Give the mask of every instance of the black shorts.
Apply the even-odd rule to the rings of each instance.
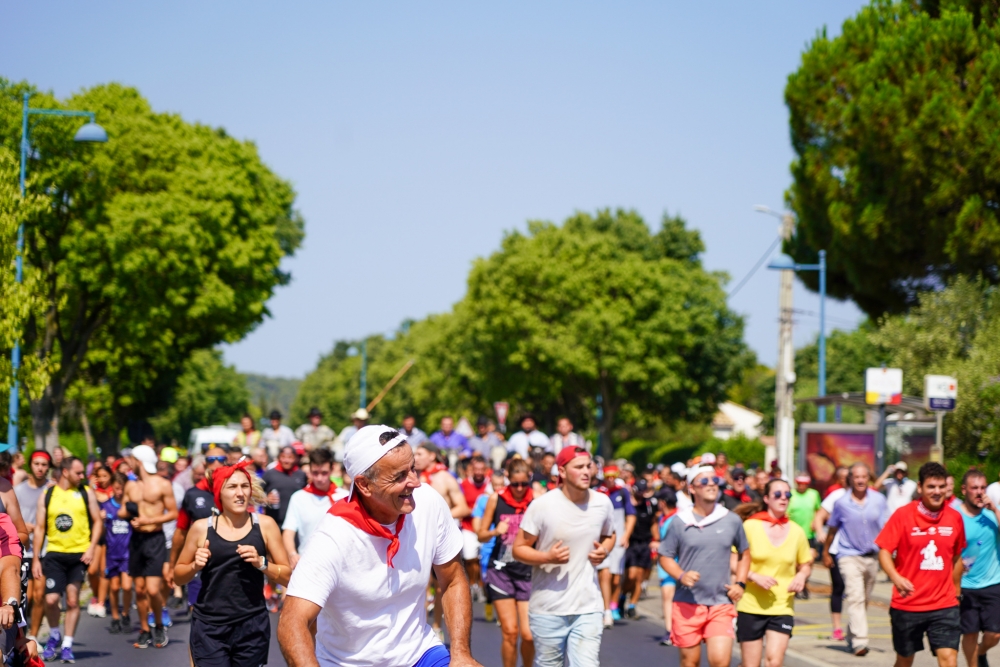
[[[790,615],[768,615],[743,612],[738,612],[737,616],[736,637],[738,642],[748,642],[762,640],[767,631],[774,631],[791,636],[794,625],[794,618]]]
[[[961,638],[960,609],[958,605],[950,608],[921,612],[906,611],[890,608],[890,615],[893,646],[896,653],[907,658],[924,649],[922,636],[926,633],[932,652],[943,648],[958,650]]]
[[[48,552],[42,559],[43,574],[45,578],[45,592],[62,594],[70,584],[83,582],[86,577],[88,566],[81,561],[82,553],[70,553]]]
[[[199,619],[196,614],[191,620],[189,642],[192,662],[199,667],[257,667],[267,663],[271,635],[269,615],[265,609],[253,616],[230,624],[220,625],[209,623]]]
[[[961,634],[967,634],[985,632],[1000,633],[1000,584],[978,589],[962,588],[962,599],[960,605],[960,616]]]
[[[132,577],[163,577],[163,566],[168,557],[165,534],[161,531],[146,533],[133,531],[129,545],[129,562],[128,571]]]
[[[627,547],[625,557],[625,568],[635,567],[649,570],[652,566],[651,543],[647,542],[633,542]]]

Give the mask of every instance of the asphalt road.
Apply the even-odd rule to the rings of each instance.
[[[169,645],[162,649],[149,648],[142,650],[133,648],[132,644],[138,633],[137,629],[128,635],[113,635],[108,632],[110,619],[96,619],[83,614],[73,642],[77,665],[112,666],[141,665],[145,667],[180,667],[188,665],[188,619],[177,616],[174,626],[168,630]],[[605,631],[602,642],[601,665],[608,667],[633,667],[645,664],[655,664],[665,667],[673,667],[679,664],[677,648],[661,647],[656,641],[663,631],[658,621],[639,619],[620,623],[614,629]],[[472,637],[473,655],[486,667],[501,667],[499,627],[494,623],[486,623],[481,605],[476,605]],[[271,614],[272,640],[268,666],[273,667],[286,667],[274,636],[277,625],[277,615]],[[133,624],[137,625],[133,611]]]

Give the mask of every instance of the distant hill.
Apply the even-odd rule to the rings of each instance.
[[[302,379],[273,377],[262,375],[245,373],[246,385],[251,394],[250,404],[259,412],[258,416],[266,417],[272,409],[278,409],[287,420],[291,405],[297,393]]]

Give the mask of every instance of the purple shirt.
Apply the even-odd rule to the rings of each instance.
[[[112,498],[100,504],[101,509],[105,510],[104,534],[107,547],[106,556],[106,561],[116,563],[127,560],[129,556],[129,546],[132,530],[129,520],[120,518],[116,515],[121,506]]]
[[[431,435],[429,440],[441,450],[458,450],[460,455],[467,456],[471,456],[472,452],[469,447],[467,438],[454,430],[447,436],[440,430]]]
[[[880,493],[868,488],[865,501],[859,505],[852,497],[854,492],[849,491],[839,500],[835,504],[828,522],[829,527],[838,528],[839,546],[838,556],[859,556],[869,554],[877,554],[879,547],[875,544],[875,540],[888,518],[887,503],[886,498]]]

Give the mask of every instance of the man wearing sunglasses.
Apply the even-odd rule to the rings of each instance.
[[[709,667],[729,667],[731,660],[734,634],[733,622],[736,617],[735,603],[741,599],[746,586],[750,565],[748,543],[740,518],[718,503],[722,479],[717,477],[713,466],[701,466],[690,469],[686,478],[695,505],[677,513],[658,549],[660,565],[678,584],[673,600],[671,642],[680,649],[681,667],[698,667],[701,657],[701,642],[706,643]],[[739,555],[735,583],[730,583],[730,557],[734,548]]]
[[[174,568],[184,544],[190,526],[197,520],[211,517],[215,502],[209,477],[213,471],[226,464],[227,452],[218,446],[208,449],[204,458],[196,457],[192,463],[192,479],[194,486],[186,491],[178,510],[178,516],[166,575],[167,585],[172,588],[174,584]],[[201,588],[200,571],[192,581],[187,584],[187,595],[189,607],[197,602]]]

